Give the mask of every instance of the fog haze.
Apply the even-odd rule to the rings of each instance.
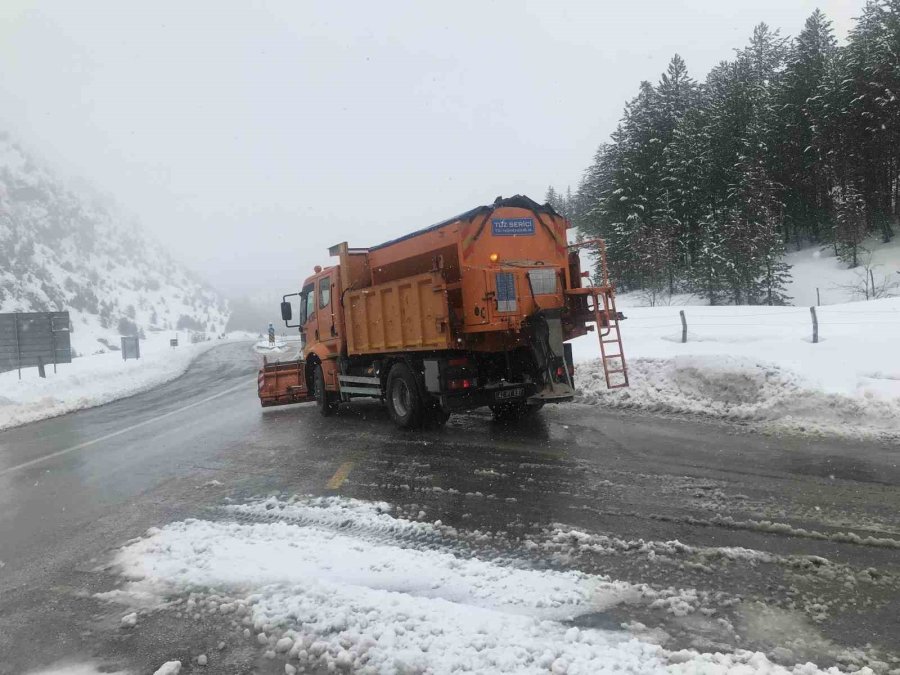
[[[139,217],[145,228],[216,287],[229,294],[293,291],[316,263],[328,264],[327,246],[346,240],[355,246],[372,245],[502,196],[523,192],[541,201],[548,185],[574,188],[599,143],[607,139],[642,79],[656,81],[674,53],[681,54],[696,79],[745,43],[760,20],[794,36],[817,5],[833,20],[836,34],[843,39],[862,3],[767,0],[748,2],[642,0],[625,2],[280,3],[162,2],[27,2],[4,0],[0,14],[0,124],[69,174],[83,176]]]

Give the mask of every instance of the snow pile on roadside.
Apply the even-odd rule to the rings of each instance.
[[[93,663],[73,662],[66,662],[57,664],[48,668],[35,671],[29,671],[28,675],[127,675],[126,671],[113,671],[103,668],[98,664]]]
[[[153,591],[171,600],[171,594],[190,594],[186,607],[215,604],[211,611],[242,621],[246,635],[273,657],[279,654],[301,666],[345,672],[378,673],[596,673],[617,671],[651,673],[819,673],[811,663],[789,670],[771,663],[763,654],[741,651],[730,654],[704,654],[688,650],[672,652],[621,631],[575,628],[563,621],[623,604],[651,600],[654,589],[585,573],[517,569],[486,560],[460,558],[446,552],[379,543],[346,534],[356,513],[364,520],[390,518],[379,506],[336,500],[308,502],[309,508],[322,510],[322,522],[352,521],[337,531],[282,521],[250,524],[189,520],[150,530],[145,537],[120,549],[116,561],[135,593]]]
[[[302,342],[298,339],[287,339],[283,337],[276,337],[274,344],[269,342],[267,338],[261,339],[255,343],[254,350],[270,362],[290,360],[301,358]]]
[[[727,419],[761,423],[776,428],[857,436],[895,435],[900,429],[900,361],[896,356],[897,335],[900,331],[900,298],[818,308],[820,343],[813,344],[809,309],[786,307],[666,307],[629,309],[622,330],[631,386],[627,389],[606,390],[595,333],[575,341],[576,360],[595,358],[580,364],[575,377],[584,402],[662,412],[702,414]],[[688,324],[688,341],[682,344],[679,309],[684,309]]]
[[[254,346],[255,350],[260,353],[265,354],[273,352],[277,352],[283,350],[287,347],[287,342],[283,339],[276,338],[275,342],[271,342],[267,339],[258,340]]]
[[[21,381],[16,370],[0,374],[0,430],[103,404],[148,390],[176,378],[184,373],[196,357],[212,348],[222,344],[224,340],[213,340],[191,344],[189,332],[178,334],[179,346],[175,349],[168,345],[173,332],[152,335],[149,339],[141,341],[141,359],[123,361],[120,352],[114,352],[78,357],[69,364],[60,364],[55,375],[51,366],[47,367],[47,378],[40,378],[36,368],[23,369]],[[243,339],[244,335],[232,335],[228,339]]]

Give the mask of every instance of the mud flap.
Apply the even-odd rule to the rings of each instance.
[[[569,361],[571,357],[571,349],[562,340],[561,309],[539,310],[529,317],[524,324],[525,333],[543,380],[543,387],[527,400],[536,403],[540,402],[547,403],[571,401],[575,395],[573,384],[570,380]]]

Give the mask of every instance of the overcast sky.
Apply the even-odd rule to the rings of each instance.
[[[370,246],[505,195],[524,193],[541,201],[548,185],[574,187],[599,143],[607,139],[642,79],[656,81],[674,53],[681,54],[696,79],[745,44],[759,20],[794,36],[817,5],[831,18],[839,38],[844,38],[863,2],[787,0],[658,0],[510,2],[445,2],[337,1],[311,2],[187,1],[120,2],[0,0],[0,124],[69,175],[82,175],[132,213],[178,257],[226,293],[294,290],[316,263],[329,264],[326,247],[347,239],[353,246]]]

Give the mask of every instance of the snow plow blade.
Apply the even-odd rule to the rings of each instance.
[[[314,400],[308,389],[305,374],[305,360],[282,362],[269,364],[265,362],[258,375],[258,393],[261,405],[266,407],[304,402]]]

